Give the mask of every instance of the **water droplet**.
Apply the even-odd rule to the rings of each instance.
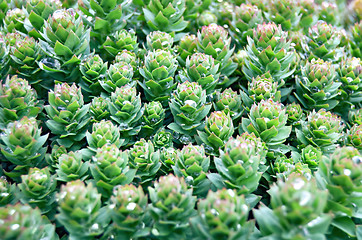
[[[305,182],[302,180],[304,179],[298,178],[297,179],[296,178],[292,184],[295,190],[299,190],[304,186]]]
[[[344,169],[343,171],[344,175],[349,176],[351,175],[351,170],[349,169]]]
[[[301,194],[301,196],[302,194],[301,199],[299,203],[301,206],[305,206],[310,200],[312,196],[310,195],[312,194],[306,191],[303,191]]]
[[[135,205],[137,204],[132,202],[128,204],[126,208],[127,208],[127,210],[131,211],[135,209],[137,205]]]
[[[13,225],[12,224],[10,228],[12,229],[10,230],[16,230],[21,226],[18,224],[14,224]]]
[[[219,214],[217,210],[215,209],[211,209],[210,211],[214,216],[218,216]]]

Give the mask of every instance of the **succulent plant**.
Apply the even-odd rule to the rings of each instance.
[[[89,109],[89,113],[92,119],[92,122],[98,122],[102,120],[108,120],[110,117],[110,113],[108,109],[108,99],[101,97],[94,97],[92,101]]]
[[[188,23],[189,22],[185,21],[183,15],[186,9],[185,0],[166,0],[162,1],[158,0],[150,0],[149,2],[143,9],[144,16],[147,24],[150,29],[155,31],[157,30],[162,31],[168,33],[175,32],[179,32],[183,30],[187,27]]]
[[[323,1],[322,4],[319,5],[319,20],[326,22],[327,24],[331,24],[332,26],[336,26],[340,25],[341,20],[339,15],[339,11],[338,7],[336,3],[332,2]]]
[[[197,38],[195,35],[191,34],[190,34],[182,37],[180,41],[178,47],[177,45],[177,50],[179,54],[177,58],[177,59],[182,67],[185,67],[187,58],[192,55],[197,51]]]
[[[136,74],[137,73],[138,65],[139,65],[138,60],[136,54],[132,51],[128,50],[124,50],[120,52],[115,56],[114,64],[115,63],[117,63],[124,62],[131,65]]]
[[[90,184],[86,186],[81,180],[69,182],[62,186],[60,191],[57,195],[59,207],[58,208],[59,214],[56,215],[56,219],[62,224],[69,233],[71,238],[79,239],[94,238],[102,234],[106,225],[108,224],[109,218],[102,217],[101,210],[102,212],[101,203],[101,195],[97,193],[97,189]]]
[[[334,114],[328,111],[322,109],[317,112],[314,110],[307,115],[307,120],[301,122],[301,129],[296,129],[297,138],[299,143],[302,148],[308,145],[311,145],[315,147],[319,147],[323,153],[331,153],[335,149],[337,141],[342,137],[342,133],[344,128],[343,122],[341,122],[341,118]]]
[[[362,149],[362,125],[360,125],[354,124],[351,129],[348,131],[347,140],[349,144],[361,151]]]
[[[265,159],[266,149],[263,149],[261,140],[253,134],[249,137],[247,133],[244,134],[235,138],[230,138],[222,149],[220,149],[220,156],[214,159],[216,168],[227,188],[234,189],[237,191],[238,195],[243,194],[249,194],[257,189],[262,174],[259,170],[259,164]]]
[[[353,56],[358,58],[362,58],[362,42],[360,38],[360,37],[362,33],[362,19],[360,22],[356,22],[354,26],[351,27],[352,39],[352,40],[350,43],[352,50],[352,54]]]
[[[138,47],[137,37],[134,31],[131,30],[129,31],[122,29],[108,36],[107,37],[106,41],[103,43],[102,48],[104,48],[107,54],[108,55],[113,58],[117,56],[117,54],[118,54],[124,50],[133,51],[137,51]]]
[[[336,80],[337,75],[333,66],[331,62],[326,62],[321,59],[316,60],[312,58],[311,62],[307,61],[304,67],[301,68],[301,72],[300,76],[296,76],[296,91],[295,95],[304,108],[310,110],[314,109],[318,110],[323,108],[327,110],[333,109],[338,103],[337,97],[339,93],[339,87],[343,84]]]
[[[54,62],[52,65],[44,61],[40,63],[40,68],[44,70],[55,79],[59,81],[67,81],[71,82],[79,78],[80,72],[78,67],[83,57],[89,54],[90,29],[86,29],[80,16],[72,9],[62,9],[54,12],[44,23],[43,31],[41,35],[44,40],[41,40],[41,44],[43,51],[47,53],[52,60],[49,62]]]
[[[134,86],[137,83],[133,81],[132,82],[134,73],[133,67],[129,64],[125,62],[118,62],[120,63],[111,64],[107,72],[105,80],[100,81],[100,83],[103,89],[109,94],[113,93],[116,89],[117,87],[119,88],[126,85]]]
[[[173,172],[173,170],[172,168],[175,164],[177,160],[177,154],[178,154],[177,150],[173,147],[162,147],[160,150],[160,156],[161,166],[160,171],[159,169],[161,175],[167,175]]]
[[[300,10],[301,18],[299,24],[300,27],[303,28],[303,31],[306,32],[308,31],[309,27],[314,26],[317,21],[319,16],[317,14],[319,11],[317,4],[314,0],[302,0],[300,1],[299,2],[300,6]]]
[[[209,11],[206,11],[199,14],[196,21],[199,28],[203,26],[207,26],[213,23],[216,24],[217,24],[218,20],[218,18],[213,12]]]
[[[139,70],[144,79],[143,82],[138,81],[145,93],[147,100],[152,101],[159,101],[164,103],[169,97],[172,91],[176,85],[174,82],[174,76],[178,65],[176,59],[170,51],[158,49],[158,50],[149,51],[144,61],[145,64],[144,67]]]
[[[215,64],[219,64],[219,72],[226,76],[230,76],[235,70],[237,66],[232,60],[231,57],[234,51],[234,48],[231,48],[231,38],[228,37],[228,33],[223,27],[216,24],[210,24],[210,25],[202,27],[201,31],[198,31],[197,36],[198,41],[197,50],[202,53],[212,56],[215,60]]]
[[[336,28],[322,21],[317,23],[309,28],[308,32],[305,36],[305,38],[302,44],[303,49],[309,60],[313,59],[317,59],[319,58],[325,61],[338,62],[343,55],[343,49],[339,46],[341,42],[341,34]]]
[[[192,218],[191,222],[192,228],[193,226],[195,236],[200,237],[196,239],[210,239],[214,240],[219,239],[249,239],[254,229],[255,221],[248,221],[248,217],[250,208],[243,195],[238,195],[235,190],[227,189],[229,190],[223,189],[216,192],[210,191],[205,199],[200,199],[197,204],[198,214],[195,218]]]
[[[301,16],[300,11],[301,7],[299,5],[299,1],[287,0],[271,0],[273,1],[269,1],[268,10],[269,11],[264,12],[264,14],[266,18],[269,22],[273,22],[278,25],[281,25],[282,29],[285,31],[291,30],[298,29],[299,23]]]
[[[166,130],[163,126],[162,128],[159,129],[152,138],[152,142],[155,148],[158,149],[172,147],[173,145],[173,137],[171,132]]]
[[[18,77],[17,75],[8,78],[0,84],[0,124],[1,128],[5,128],[8,123],[12,122],[17,121],[26,116],[29,117],[36,117],[40,113],[42,109],[40,103],[37,98],[37,93],[26,80]]]
[[[85,22],[91,27],[92,31],[92,35],[95,39],[95,48],[97,48],[105,41],[107,36],[125,27],[129,18],[130,18],[132,14],[130,10],[131,6],[131,1],[104,1],[78,0],[78,8],[84,15]]]
[[[137,95],[137,91],[135,87],[133,87],[126,85],[116,89],[111,95],[110,100],[108,103],[108,107],[111,117],[111,119],[119,125],[119,129],[122,137],[121,139],[125,139],[122,145],[126,145],[133,141],[133,136],[137,134],[141,128],[139,121],[143,114],[144,109],[143,108],[141,102],[140,94]]]
[[[173,40],[174,40],[172,36],[169,34],[165,32],[158,31],[154,31],[147,35],[146,41],[147,45],[147,50],[156,50],[158,49],[172,51]]]
[[[278,26],[274,23],[265,23],[257,25],[253,32],[253,36],[248,39],[248,43],[246,46],[247,56],[245,59],[245,63],[243,66],[243,71],[248,80],[250,81],[258,76],[269,72],[275,82],[278,82],[278,88],[281,88],[285,83],[285,79],[292,75],[294,72],[296,67],[297,57],[295,50],[291,44],[291,41],[288,37],[288,33],[282,30],[281,25]],[[285,94],[281,93],[283,97]]]
[[[212,93],[218,83],[220,73],[219,72],[219,63],[215,64],[215,60],[212,56],[201,53],[196,53],[187,58],[186,63],[184,70],[180,76],[180,80],[183,82],[188,81],[193,82],[197,82],[206,92],[208,94]]]
[[[17,202],[17,195],[16,197],[17,189],[16,184],[12,184],[7,181],[5,177],[0,177],[0,207],[4,207],[9,204],[15,204],[13,203]]]
[[[194,207],[196,202],[196,198],[192,196],[192,189],[188,189],[186,184],[183,178],[178,178],[172,175],[161,176],[155,184],[153,188],[149,187],[148,189],[151,202],[149,206],[149,210],[153,221],[151,233],[159,239],[168,239],[172,238],[177,239],[185,238],[186,230],[190,227],[189,220],[195,213]]]
[[[174,174],[178,177],[183,177],[186,183],[193,188],[193,194],[199,196],[205,196],[211,187],[211,181],[206,177],[209,170],[210,164],[210,158],[206,157],[204,147],[196,145],[188,144],[181,149],[177,154],[175,165],[173,166]]]
[[[269,149],[273,149],[276,151],[281,151],[279,149],[280,145],[284,143],[289,136],[291,132],[291,126],[287,126],[288,115],[286,114],[286,110],[284,106],[279,102],[275,102],[271,99],[266,100],[262,100],[257,104],[253,104],[250,110],[249,118],[243,118],[241,124],[239,128],[239,132],[245,132],[254,133],[256,136],[261,138],[267,145]]]
[[[145,109],[142,118],[142,126],[140,134],[140,136],[151,136],[155,134],[159,128],[161,128],[163,124],[165,117],[165,109],[163,108],[161,103],[156,101],[154,101],[147,104],[145,104]]]
[[[205,149],[208,154],[219,156],[219,149],[225,145],[226,141],[232,136],[234,132],[234,128],[232,120],[229,114],[225,114],[225,112],[221,111],[214,111],[210,115],[206,120],[204,131],[197,131],[200,139],[203,144],[205,144]]]
[[[38,169],[40,168],[30,168],[28,174],[21,176],[22,182],[17,186],[20,190],[20,201],[24,204],[28,204],[34,208],[37,207],[41,210],[42,214],[48,214],[49,217],[50,212],[55,213],[55,205],[56,207],[55,198],[55,194],[57,183],[55,179],[56,175],[51,175],[48,168]]]
[[[348,118],[351,125],[356,124],[361,125],[362,123],[362,108],[359,109],[350,111],[349,112]]]
[[[57,168],[57,164],[59,163],[59,157],[62,155],[67,153],[67,149],[63,146],[55,145],[53,145],[51,151],[51,152],[46,154],[45,159],[49,168],[50,173],[54,173]]]
[[[118,149],[122,145],[122,141],[120,138],[120,134],[118,126],[114,125],[111,121],[107,121],[103,120],[98,123],[93,123],[92,129],[92,133],[88,132],[87,131],[86,136],[88,144],[88,149],[94,153],[96,153],[97,149],[101,148],[106,145],[110,145],[114,144]]]
[[[48,239],[55,240],[59,239],[55,231],[55,226],[51,223],[47,217],[41,215],[41,212],[38,208],[34,209],[28,205],[24,205],[19,203],[15,205],[9,205],[5,207],[0,207],[0,217],[1,221],[0,228],[0,232],[2,239],[6,240],[15,239]]]
[[[253,210],[255,218],[260,228],[260,234],[259,238],[292,239],[324,239],[324,235],[327,231],[331,221],[331,216],[324,213],[324,208],[327,204],[328,192],[324,191],[318,189],[315,180],[308,180],[299,174],[290,174],[287,180],[280,179],[272,186],[268,192],[270,195],[270,208],[262,204],[258,210]]]
[[[72,152],[65,153],[61,155],[58,159],[58,163],[56,166],[57,180],[64,182],[68,182],[78,180],[78,179],[83,180],[87,179],[89,176],[88,172],[89,166],[89,162],[84,162],[83,160],[83,156],[81,151],[75,151],[77,152],[70,151]]]
[[[216,97],[214,101],[213,106],[216,111],[224,111],[225,113],[230,115],[233,120],[233,121],[237,121],[241,116],[243,112],[242,103],[242,99],[240,95],[237,92],[232,90],[231,88],[227,88],[222,92],[216,92]]]
[[[129,151],[129,163],[130,167],[137,170],[135,180],[138,183],[143,184],[148,184],[148,182],[153,180],[154,177],[157,173],[161,166],[160,158],[160,154],[159,150],[155,150],[153,145],[151,141],[147,141],[142,138],[141,140],[137,141]]]
[[[308,167],[312,170],[317,170],[320,162],[322,158],[322,151],[317,148],[311,145],[309,145],[302,149],[301,156],[301,162],[305,164],[308,164]]]
[[[140,232],[144,229],[143,219],[148,203],[147,197],[140,186],[137,188],[133,185],[127,185],[123,186],[117,186],[114,190],[110,203],[109,207],[112,211],[110,216],[113,221],[111,228],[110,235],[117,236],[117,238],[126,240],[135,237],[135,235],[140,236]]]
[[[316,178],[321,188],[329,190],[328,201],[326,208],[326,211],[333,211],[334,217],[332,224],[334,228],[331,232],[330,236],[334,235],[336,229],[340,230],[336,232],[342,232],[342,235],[336,234],[343,238],[351,237],[355,237],[357,229],[355,225],[361,220],[360,208],[362,203],[359,197],[362,191],[361,185],[362,173],[362,157],[358,150],[352,147],[343,147],[341,148],[337,148],[329,157],[325,155],[320,163]],[[355,217],[354,221],[351,217]]]
[[[4,173],[10,177],[17,180],[20,175],[26,174],[29,168],[41,166],[43,162],[47,148],[43,146],[46,141],[48,137],[48,134],[41,136],[41,131],[35,118],[29,118],[25,116],[18,121],[13,122],[8,124],[7,128],[3,132],[0,137],[0,146],[1,152],[5,159],[12,164],[11,169]]]
[[[26,18],[26,15],[24,10],[23,9],[15,8],[13,9],[9,9],[6,14],[4,20],[4,27],[7,32],[14,32],[18,31],[24,33],[26,33],[27,32],[24,26],[24,22]]]
[[[120,150],[116,145],[112,144],[107,144],[97,149],[95,156],[93,156],[92,160],[93,162],[90,166],[90,170],[94,180],[96,186],[98,187],[99,191],[106,200],[112,195],[113,188],[118,185],[124,185],[128,184],[132,182],[136,172],[136,169],[130,169],[128,165],[128,153]]]
[[[253,30],[258,24],[262,24],[263,20],[262,10],[255,5],[249,4],[251,3],[245,4],[244,3],[239,6],[235,6],[233,17],[231,24],[231,28],[233,35],[232,35],[235,39],[237,43],[238,48],[243,48],[247,43],[247,38],[253,36]]]
[[[302,119],[303,115],[303,111],[300,105],[300,104],[294,102],[292,103],[287,105],[286,108],[286,113],[288,114],[288,118],[287,122],[289,125],[298,124],[301,119]]]
[[[89,122],[88,112],[89,110],[89,104],[84,104],[83,96],[81,92],[81,88],[79,88],[74,84],[70,87],[66,82],[61,84],[56,84],[53,91],[49,91],[48,98],[49,105],[45,106],[45,108],[49,120],[46,121],[46,125],[55,136],[53,139],[60,145],[64,145],[67,149],[78,150],[83,144],[83,140],[86,134],[87,126]]]
[[[107,62],[103,62],[102,58],[98,55],[96,54],[92,54],[87,57],[87,58],[83,60],[80,66],[80,71],[82,75],[82,80],[80,81],[80,85],[82,89],[86,96],[90,95],[91,96],[99,96],[101,92],[100,89],[100,83],[104,78],[108,67],[108,63]]]
[[[187,137],[191,137],[195,134],[197,129],[201,129],[203,126],[203,120],[209,112],[211,108],[211,104],[207,104],[206,101],[207,94],[197,82],[189,82],[187,81],[178,85],[177,88],[172,95],[171,100],[169,104],[171,112],[174,118],[174,122],[167,126],[172,130]]]

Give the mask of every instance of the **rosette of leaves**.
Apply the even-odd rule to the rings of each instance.
[[[155,134],[152,138],[152,142],[154,146],[156,149],[160,149],[164,147],[166,148],[174,146],[173,145],[173,137],[171,132],[166,130],[164,127],[161,127]]]
[[[307,178],[307,179],[311,179],[312,175],[312,171],[311,170],[308,166],[307,164],[301,162],[300,159],[293,159],[294,155],[292,158],[289,158],[284,155],[280,154],[276,154],[272,163],[271,166],[270,171],[268,168],[268,173],[272,172],[272,177],[274,177],[274,179],[288,179],[289,176],[296,173]]]
[[[54,173],[57,168],[57,164],[59,163],[59,157],[64,154],[67,154],[67,150],[64,146],[54,145],[53,144],[51,152],[46,154],[45,159],[49,168],[51,173]]]
[[[337,29],[330,25],[322,21],[321,21],[310,27],[302,42],[302,47],[309,60],[313,59],[313,58],[317,59],[319,58],[325,61],[338,62],[343,55],[343,48],[339,47],[341,42],[341,33]]]
[[[100,82],[102,81],[106,74],[108,66],[108,62],[103,62],[102,58],[98,55],[96,54],[92,54],[87,57],[87,58],[83,60],[80,66],[80,70],[82,77],[82,78],[79,85],[81,86],[85,96],[90,97],[95,96],[99,96],[101,92],[100,86]]]
[[[126,85],[119,88],[116,88],[115,92],[112,93],[108,103],[108,107],[112,120],[119,125],[119,129],[122,137],[121,139],[125,139],[122,145],[126,145],[133,141],[133,137],[138,134],[141,128],[139,121],[143,114],[144,109],[142,106],[140,94],[137,95],[137,91],[135,87],[133,87]]]
[[[134,177],[137,170],[135,169],[130,169],[128,165],[128,153],[120,151],[118,146],[114,145],[107,144],[97,149],[96,155],[91,158],[93,162],[90,166],[90,170],[94,180],[96,186],[104,199],[108,199],[112,194],[113,188],[118,185],[123,185],[131,183]]]
[[[229,26],[234,14],[234,4],[233,4],[228,1],[220,1],[210,8],[216,13],[217,19],[216,17],[217,22],[215,22],[221,26]]]
[[[258,103],[253,104],[250,110],[249,117],[247,118],[243,118],[241,124],[239,128],[239,132],[246,132],[253,133],[264,141],[270,150],[284,152],[285,150],[283,144],[289,136],[291,132],[291,126],[287,126],[287,122],[288,116],[285,108],[282,104],[278,102],[274,102],[271,98],[267,100],[262,100]]]
[[[56,175],[51,175],[47,167],[42,169],[36,168],[30,168],[27,175],[21,175],[22,181],[18,186],[20,190],[20,201],[24,204],[28,204],[34,208],[37,207],[41,210],[42,214],[46,214],[51,217],[55,212],[55,193],[57,184],[55,179]]]
[[[186,34],[186,35],[182,37],[176,49],[179,54],[177,57],[178,63],[179,61],[180,66],[185,67],[187,58],[197,52],[197,38],[195,35],[191,34]]]
[[[247,37],[252,37],[253,33],[253,29],[259,24],[263,23],[263,18],[262,11],[256,6],[249,3],[244,5],[244,3],[234,8],[234,12],[230,26],[232,31],[232,35],[235,39],[237,43],[237,47],[240,48],[244,47],[247,43]]]
[[[95,48],[97,49],[106,39],[109,35],[119,30],[123,29],[126,25],[128,19],[132,16],[131,9],[131,1],[104,0],[78,0],[78,8],[84,15],[83,19],[92,30],[91,33],[92,38],[94,38],[95,42],[93,42]]]
[[[152,51],[150,50],[155,50],[159,49],[163,50],[167,50],[172,52],[172,47],[174,39],[173,38],[171,35],[165,32],[158,31],[154,31],[150,33],[149,33],[146,38],[146,46],[147,50]]]
[[[282,239],[324,239],[332,218],[329,214],[324,214],[324,208],[327,204],[328,191],[323,191],[318,189],[315,180],[308,180],[300,174],[290,174],[287,180],[279,179],[271,188],[268,192],[270,195],[270,206],[268,207],[263,204],[256,210],[252,210],[260,229],[260,234],[259,238]]]
[[[219,72],[227,77],[231,75],[235,70],[237,68],[237,64],[232,61],[231,57],[234,52],[234,48],[231,48],[231,38],[228,37],[228,33],[223,27],[216,24],[210,24],[210,25],[202,27],[201,31],[198,31],[197,36],[198,41],[197,46],[197,50],[202,53],[212,56],[214,59],[216,64],[220,64],[219,67]],[[225,85],[229,85],[233,82],[229,82]]]
[[[186,239],[186,229],[190,228],[189,219],[196,214],[195,213],[194,206],[195,208],[196,198],[192,196],[192,189],[188,189],[184,179],[176,177],[171,174],[167,176],[161,176],[155,184],[153,188],[149,187],[148,189],[151,202],[149,205],[149,209],[152,220],[152,227],[151,234],[158,239]]]
[[[88,115],[89,109],[89,104],[84,104],[83,96],[80,88],[77,87],[74,83],[70,87],[67,83],[56,84],[53,90],[49,91],[48,98],[49,105],[44,106],[49,120],[46,121],[46,126],[50,129],[51,133],[55,135],[53,139],[60,145],[64,145],[67,149],[78,150],[83,144],[83,140],[86,134],[89,121],[90,120]]]
[[[350,43],[352,50],[352,54],[353,56],[358,58],[362,58],[362,41],[360,37],[362,34],[362,20],[359,22],[357,22],[350,28],[352,36]]]
[[[290,125],[296,125],[300,123],[298,122],[302,119],[303,115],[303,110],[300,105],[300,104],[294,102],[292,103],[287,105],[286,108],[286,113],[288,114],[288,118],[287,123]]]
[[[337,141],[342,137],[343,133],[344,125],[342,121],[341,123],[341,118],[334,114],[328,111],[322,109],[317,112],[314,110],[310,112],[306,120],[301,121],[301,129],[296,129],[297,139],[299,143],[299,147],[304,147],[308,145],[311,145],[315,147],[319,147],[324,154],[328,153],[333,152],[336,146]]]
[[[355,110],[353,110],[349,111],[348,118],[351,125],[355,124],[362,125],[362,108]]]
[[[12,122],[17,121],[26,116],[29,117],[35,117],[41,112],[42,108],[39,101],[37,99],[37,93],[26,80],[15,75],[10,78],[9,75],[6,79],[5,82],[1,82],[0,87],[0,123],[1,128],[5,128],[8,123]]]
[[[297,56],[294,48],[291,44],[291,39],[288,38],[288,33],[282,30],[281,25],[278,26],[274,22],[259,24],[253,31],[253,36],[248,38],[248,43],[246,46],[247,55],[244,61],[243,71],[247,79],[250,81],[254,78],[268,72],[272,77],[274,81],[278,83],[278,88],[281,88],[285,83],[285,79],[292,75],[296,69]],[[287,95],[287,93],[282,92],[282,96]]]
[[[180,134],[184,135],[188,138],[191,143],[192,137],[196,132],[197,129],[203,129],[203,120],[209,112],[211,108],[211,104],[207,104],[206,101],[207,94],[197,82],[189,82],[187,81],[183,83],[178,85],[172,96],[171,100],[169,104],[171,112],[174,118],[174,122],[167,127]]]
[[[211,113],[209,117],[206,120],[204,131],[197,131],[199,137],[201,141],[205,146],[206,152],[211,155],[219,156],[219,149],[225,145],[226,141],[232,136],[234,132],[234,128],[232,119],[229,114],[222,111],[216,111]]]
[[[249,239],[254,231],[255,225],[255,221],[248,221],[248,217],[250,208],[243,195],[239,195],[235,190],[227,189],[229,190],[223,189],[216,192],[210,191],[205,199],[200,199],[197,205],[198,215],[194,218],[191,219],[191,226],[193,227],[194,233],[198,238],[194,239],[208,239],[212,240],[221,239]]]
[[[222,92],[217,91],[215,97],[216,97],[213,103],[213,108],[217,111],[224,111],[225,113],[230,115],[234,122],[238,120],[243,112],[242,102],[242,98],[241,97],[237,92],[232,90],[231,88],[227,88]]]
[[[211,181],[206,177],[209,170],[210,164],[210,157],[206,157],[204,147],[196,145],[188,144],[178,151],[176,161],[174,166],[172,166],[174,173],[177,177],[183,177],[188,185],[193,188],[193,194],[199,196],[205,196],[211,187]]]
[[[4,207],[9,204],[14,204],[16,201],[17,203],[17,195],[16,197],[17,189],[16,184],[12,184],[7,181],[5,177],[1,176],[3,177],[0,177],[0,207]]]
[[[318,14],[319,10],[317,5],[314,0],[302,0],[300,1],[299,2],[300,6],[300,10],[301,18],[299,24],[300,27],[304,29],[302,30],[305,32],[307,32],[309,28],[310,27],[316,23],[318,19]]]
[[[47,147],[43,147],[48,138],[48,134],[41,136],[41,131],[35,118],[28,118],[26,116],[19,120],[8,124],[8,126],[4,130],[0,137],[0,146],[1,152],[5,159],[11,163],[8,170],[4,170],[6,175],[17,181],[21,174],[26,174],[31,167],[42,166]]]
[[[44,23],[43,31],[41,34],[44,41],[40,39],[41,46],[43,50],[51,59],[52,64],[46,63],[49,61],[42,61],[39,65],[41,69],[45,70],[51,78],[60,81],[72,82],[76,79],[80,79],[80,75],[79,66],[83,57],[89,54],[90,49],[89,47],[90,29],[87,29],[84,25],[81,17],[72,9],[62,9],[54,12]]]
[[[55,226],[50,222],[48,218],[42,215],[40,210],[36,208],[34,209],[28,205],[24,205],[19,203],[15,205],[9,205],[5,207],[0,207],[0,217],[1,221],[0,228],[0,232],[2,239],[6,240],[17,239],[48,239],[55,240],[59,239],[59,238],[55,231]]]
[[[101,235],[109,222],[109,216],[104,217],[102,214],[107,207],[101,208],[101,194],[98,194],[97,189],[91,184],[86,186],[83,181],[78,180],[76,181],[69,182],[65,185],[62,185],[60,191],[57,195],[59,205],[58,210],[59,214],[55,215],[58,222],[64,226],[68,233],[70,238],[79,239],[91,239]]]
[[[38,67],[38,63],[43,57],[39,43],[33,38],[29,38],[28,36],[24,37],[19,34],[14,34],[15,39],[15,43],[9,45],[10,53],[10,60],[9,62],[12,67],[12,71],[24,78],[26,78],[32,85],[36,85],[41,83],[40,68]]]
[[[57,0],[33,0],[31,1],[26,1],[25,9],[27,14],[27,18],[24,23],[24,26],[28,32],[29,36],[33,37],[37,39],[42,38],[41,34],[40,33],[43,29],[44,23],[55,11],[61,9],[62,7],[61,1]]]
[[[11,6],[8,4],[10,4],[10,0],[1,0],[0,7],[0,23],[1,27],[2,27],[4,23],[3,21],[7,12]]]
[[[334,67],[331,62],[326,62],[321,59],[313,59],[309,62],[308,60],[306,63],[301,69],[301,74],[296,76],[296,90],[295,95],[298,100],[303,106],[306,109],[310,110],[314,109],[318,110],[323,108],[327,110],[333,109],[338,103],[337,97],[339,94],[339,89],[342,84],[336,80],[337,75]]]
[[[318,169],[319,164],[322,158],[322,154],[321,150],[311,145],[309,145],[302,149],[301,156],[301,162],[308,165],[309,168],[314,171]]]
[[[336,3],[332,2],[323,1],[319,6],[319,20],[325,21],[327,24],[331,24],[332,26],[336,26],[340,25],[341,20],[339,15],[339,11],[338,7]]]
[[[234,189],[240,194],[250,194],[258,188],[259,182],[262,174],[259,170],[259,166],[262,156],[265,158],[266,151],[263,148],[259,153],[260,147],[257,145],[262,143],[254,134],[254,140],[244,134],[235,138],[230,138],[226,143],[222,149],[220,149],[220,156],[214,159],[216,168],[221,177],[223,182],[227,188]]]
[[[142,125],[140,134],[143,138],[144,135],[148,137],[154,135],[157,131],[159,129],[163,126],[163,124],[165,117],[165,109],[163,108],[161,103],[156,101],[152,101],[154,102],[146,103],[144,106],[144,112],[142,118]]]
[[[295,30],[293,29],[298,29],[299,22],[301,18],[299,1],[287,0],[271,0],[273,1],[269,1],[268,7],[268,11],[264,12],[265,17],[269,22],[273,22],[278,25],[282,25],[281,26],[284,31]]]
[[[362,101],[362,63],[361,59],[357,58],[348,58],[341,61],[340,65],[337,71],[338,73],[338,80],[341,82],[339,99],[341,99],[340,108],[341,106],[341,112],[344,112],[346,108],[350,108],[353,106],[362,107],[361,103]]]
[[[196,53],[188,57],[186,61],[186,65],[181,75],[180,76],[180,80],[183,82],[188,81],[193,82],[197,82],[206,92],[208,94],[212,93],[218,83],[219,77],[220,76],[219,69],[220,64],[215,62],[214,58],[212,56],[201,53]]]
[[[108,99],[101,97],[94,97],[92,101],[89,110],[89,112],[92,118],[92,121],[97,122],[101,121],[102,120],[108,120],[110,115],[110,113],[108,109]]]
[[[174,78],[175,72],[178,66],[176,58],[173,54],[169,51],[159,49],[157,50],[149,51],[146,56],[144,62],[144,67],[139,70],[141,74],[144,79],[142,83],[141,81],[138,82],[145,92],[146,98],[149,101],[159,101],[166,105],[166,100],[170,97],[171,91],[176,87],[176,83],[174,83]]]
[[[101,148],[105,145],[110,145],[114,144],[119,149],[122,145],[122,141],[124,141],[120,139],[120,132],[118,126],[114,125],[111,121],[101,120],[101,121],[97,123],[93,123],[92,130],[92,132],[87,131],[86,136],[88,147],[90,155],[95,155],[93,154],[97,152],[97,149]]]
[[[24,26],[24,22],[26,18],[26,15],[24,10],[23,9],[15,8],[13,9],[9,9],[6,14],[4,20],[4,30],[7,32],[14,32],[18,31],[23,33],[27,33],[27,32]]]
[[[278,92],[278,82],[275,82],[269,73],[268,71],[267,73],[252,79],[252,81],[248,83],[248,88],[247,95],[245,92],[241,92],[241,96],[246,106],[246,109],[250,111],[250,107],[251,107],[253,103],[257,103],[263,100],[271,99],[276,102],[281,100],[281,94],[279,90]]]
[[[362,125],[358,125],[356,124],[352,126],[352,128],[348,131],[347,138],[347,142],[354,147],[361,151],[362,151]]]
[[[132,169],[137,169],[135,180],[138,183],[142,185],[146,184],[150,181],[152,181],[157,173],[161,166],[160,157],[160,150],[155,150],[153,145],[151,141],[147,141],[142,138],[141,140],[137,141],[129,151],[129,164]]]
[[[89,163],[88,161],[84,162],[83,160],[83,156],[81,151],[75,151],[77,152],[70,151],[72,152],[65,153],[61,155],[58,159],[58,163],[56,166],[57,180],[64,182],[68,182],[77,180],[79,179],[83,181],[83,180],[87,179],[89,175],[88,172],[89,167]]]
[[[104,54],[110,58],[115,58],[116,55],[124,50],[135,52],[138,50],[138,46],[137,37],[134,31],[132,30],[126,31],[128,30],[122,29],[108,36],[107,37],[106,41],[104,42],[102,46],[105,50]]]
[[[114,63],[119,63],[124,62],[131,65],[133,69],[135,72],[135,75],[137,75],[136,73],[138,73],[138,65],[139,65],[137,57],[135,53],[131,51],[127,50],[122,50],[124,51],[119,52],[115,57]]]
[[[188,24],[184,19],[183,15],[186,9],[185,0],[166,0],[162,1],[158,0],[150,0],[148,4],[144,4],[143,13],[144,13],[144,17],[148,26],[150,30],[157,31],[162,31],[167,33],[176,32],[180,32],[186,28]]]
[[[111,64],[107,72],[106,77],[104,81],[100,81],[100,83],[103,89],[109,94],[115,92],[115,89],[126,85],[134,86],[137,83],[134,81],[132,81],[134,73],[134,71],[131,65],[127,63],[123,62],[121,62],[117,63]]]
[[[174,147],[162,147],[160,150],[160,156],[161,166],[160,171],[159,169],[161,175],[167,175],[173,172],[173,170],[172,168],[175,164],[177,160],[177,156],[178,152]]]
[[[148,199],[143,190],[140,186],[138,188],[133,185],[127,185],[123,186],[117,186],[114,190],[113,194],[111,198],[109,208],[112,209],[110,216],[113,221],[109,235],[117,236],[117,239],[124,240],[131,239],[135,237],[140,237],[147,234],[143,234],[142,233],[144,229],[146,233],[148,233],[147,229],[144,226],[143,222],[144,214],[146,210],[148,203]]]
[[[344,147],[338,148],[329,157],[325,155],[320,163],[318,172],[315,175],[321,189],[329,189],[328,202],[325,208],[326,212],[332,210],[334,217],[332,224],[333,228],[328,237],[332,237],[337,236],[341,238],[345,238],[356,237],[358,229],[357,223],[359,224],[362,216],[361,213],[361,208],[362,202],[360,197],[362,190],[361,182],[362,178],[362,157],[358,150],[352,147]]]

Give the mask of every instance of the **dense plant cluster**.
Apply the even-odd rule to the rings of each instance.
[[[321,0],[204,0],[0,0],[0,239],[40,240],[76,239],[203,239],[214,240],[260,239],[279,240],[362,239],[362,1]]]

